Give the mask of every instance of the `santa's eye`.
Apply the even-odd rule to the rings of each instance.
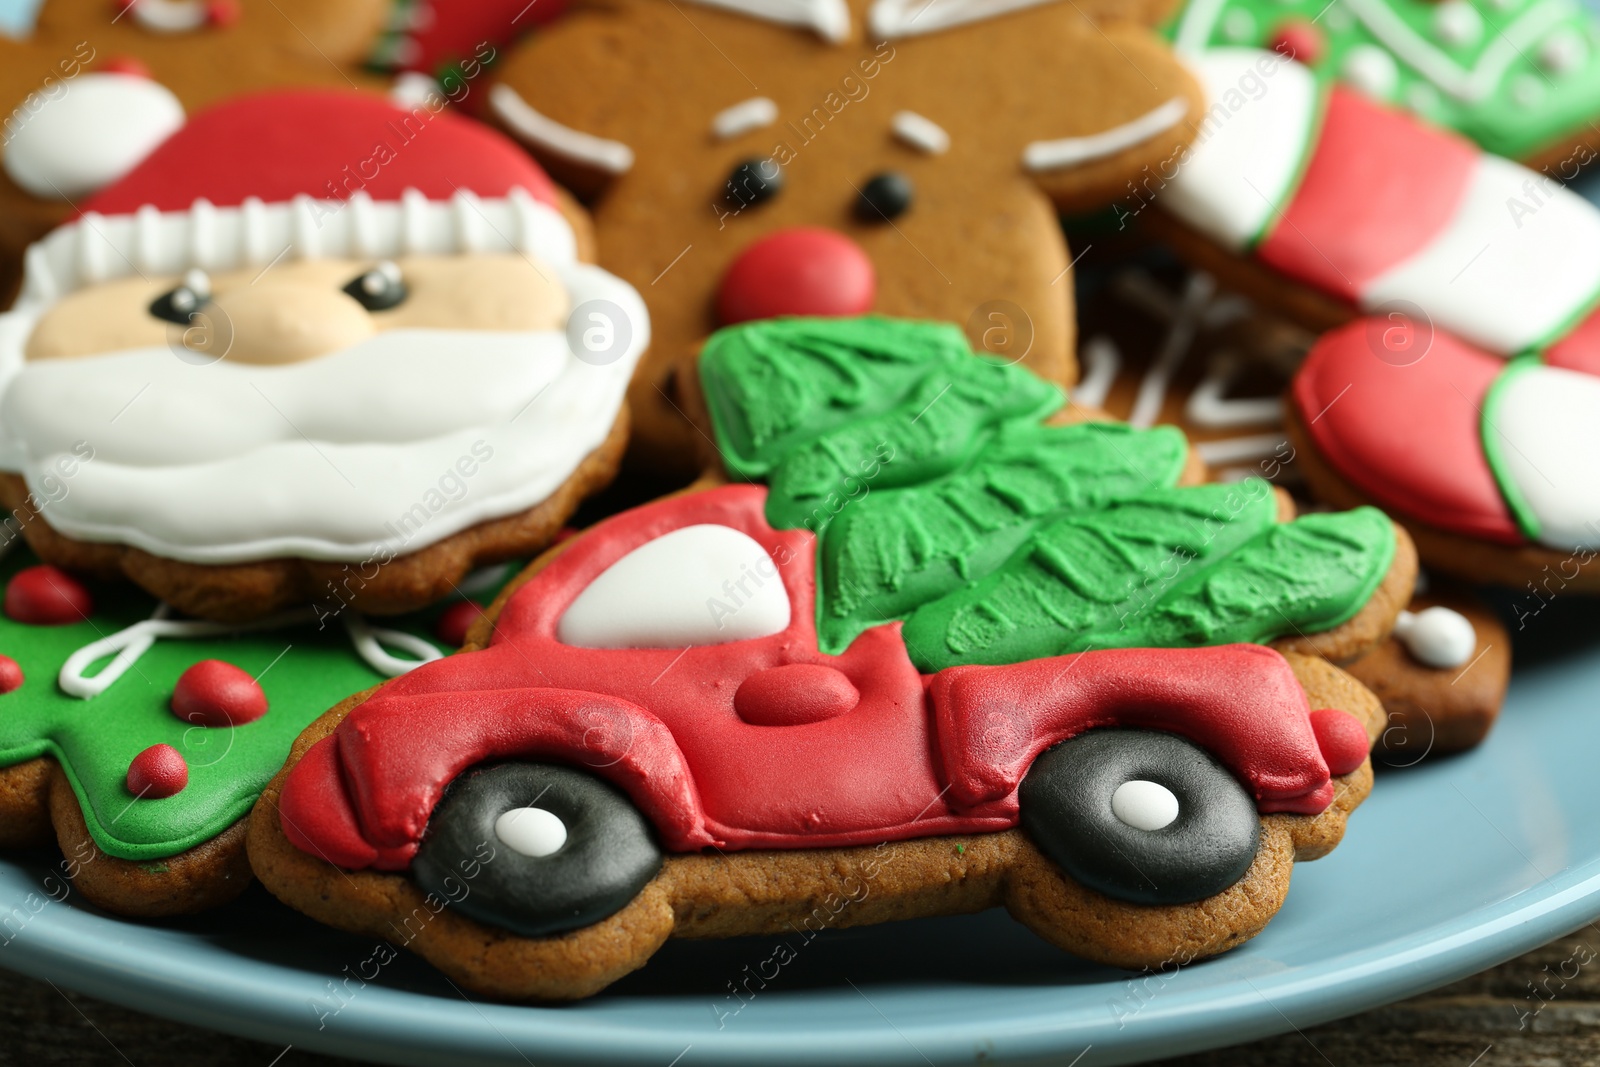
[[[381,311],[395,307],[405,300],[408,294],[399,266],[392,261],[384,261],[359,275],[343,287],[343,291],[369,311]]]
[[[786,631],[791,619],[790,601],[774,559],[757,541],[741,531],[723,525],[699,524],[678,529],[640,546],[613,563],[577,596],[558,623],[558,639],[568,645],[590,648],[678,648],[719,644],[768,636]]]
[[[211,297],[211,288],[209,279],[203,271],[191,270],[185,276],[181,284],[164,293],[149,305],[148,311],[153,317],[180,325],[188,325],[199,310]]]
[[[782,171],[777,162],[771,159],[749,159],[735,166],[725,184],[723,195],[728,206],[735,211],[770,200],[781,191],[783,183]]]

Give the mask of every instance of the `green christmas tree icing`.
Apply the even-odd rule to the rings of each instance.
[[[1186,0],[1167,28],[1181,52],[1221,46],[1273,47],[1288,27],[1317,42],[1318,55],[1302,54],[1321,82],[1348,81],[1380,100],[1411,111],[1434,124],[1457,130],[1494,153],[1520,159],[1585,128],[1600,107],[1600,36],[1595,19],[1575,0]],[[1593,157],[1588,154],[1571,162],[1572,169]]]
[[[56,681],[63,664],[76,650],[151,617],[158,603],[130,584],[94,584],[94,611],[89,619],[66,626],[24,625],[0,613],[0,651],[18,661],[26,678],[21,688],[0,696],[0,768],[45,755],[57,759],[75,790],[92,839],[105,854],[149,863],[174,855],[217,835],[249,812],[263,786],[280,769],[296,736],[317,716],[347,696],[379,683],[384,678],[358,656],[338,619],[223,636],[159,639],[101,694],[84,700],[63,692]],[[208,658],[226,660],[257,678],[270,703],[267,715],[239,727],[207,728],[181,720],[168,709],[176,680],[190,665]],[[142,750],[161,742],[176,748],[189,767],[189,782],[181,792],[167,798],[136,797],[125,785],[129,764]],[[427,638],[442,607],[385,621],[381,625]],[[39,561],[20,545],[0,565],[0,581]],[[86,673],[103,670],[109,655]]]
[[[912,661],[924,672],[964,663],[1006,663],[1103,647],[1207,645],[1328,629],[1352,617],[1369,598],[1393,562],[1394,536],[1389,521],[1373,508],[1278,523],[1276,497],[1265,481],[1177,488],[1188,447],[1173,428],[1137,430],[1115,422],[1049,426],[1045,420],[1065,403],[1060,391],[1020,368],[974,356],[958,329],[944,325],[872,318],[768,321],[721,330],[705,346],[700,371],[718,443],[734,475],[769,483],[767,518],[777,528],[807,528],[818,534],[818,633],[823,650],[838,653],[868,627],[900,619]]]

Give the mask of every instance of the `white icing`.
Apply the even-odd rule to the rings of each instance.
[[[547,498],[610,433],[633,367],[649,336],[646,308],[632,287],[595,267],[572,263],[556,269],[577,304],[596,299],[610,300],[634,323],[631,342],[615,361],[596,366],[571,354],[564,331],[506,333],[485,331],[393,330],[319,359],[273,367],[220,361],[203,367],[178,359],[165,347],[81,358],[29,362],[14,378],[0,403],[0,468],[20,471],[37,488],[78,440],[91,440],[95,456],[74,475],[71,493],[50,506],[51,526],[81,540],[129,544],[164,557],[202,563],[227,563],[281,556],[352,561],[416,550],[483,521],[519,512]],[[454,473],[463,462],[474,469],[468,477]]]
[[[521,807],[506,811],[497,818],[494,824],[494,835],[511,850],[531,858],[545,858],[559,851],[567,839],[567,828],[560,818],[548,810],[536,807]]]
[[[396,75],[391,85],[389,93],[390,99],[398,105],[408,109],[429,104],[444,97],[437,79],[431,76],[417,71],[403,71]]]
[[[1073,402],[1085,407],[1098,408],[1103,406],[1122,364],[1121,353],[1109,337],[1097,335],[1085,343],[1082,355],[1087,366],[1087,373],[1070,392],[1070,397]]]
[[[558,640],[570,645],[591,648],[676,648],[716,644],[767,636],[785,631],[791,619],[790,602],[774,561],[760,544],[743,532],[721,525],[699,524],[676,529],[631,551],[611,565],[579,594],[558,622]]]
[[[182,105],[168,89],[149,78],[91,71],[63,84],[64,91],[52,98],[45,98],[34,113],[18,118],[4,149],[3,165],[8,176],[31,195],[49,200],[73,199],[92,192],[121,177],[185,123]]]
[[[1402,610],[1396,619],[1394,634],[1416,660],[1426,666],[1441,669],[1458,668],[1469,662],[1477,646],[1477,636],[1470,620],[1454,610],[1441,606],[1434,606],[1417,613]]]
[[[1388,100],[1395,90],[1399,77],[1399,69],[1393,57],[1380,46],[1369,44],[1360,44],[1351,49],[1341,64],[1340,72],[1344,79],[1367,96],[1380,100]]]
[[[1537,55],[1540,65],[1553,74],[1568,74],[1582,67],[1588,55],[1588,46],[1580,35],[1567,27],[1562,27],[1551,34],[1540,44]]]
[[[1467,47],[1475,44],[1481,39],[1484,29],[1483,18],[1467,0],[1445,0],[1437,5],[1433,16],[1437,35],[1445,43],[1454,47]]]
[[[297,609],[247,623],[225,623],[206,620],[171,619],[169,605],[159,604],[150,617],[75,650],[64,662],[56,678],[61,691],[84,700],[99,696],[125,674],[160,638],[193,639],[270,631],[322,622],[315,608]],[[433,645],[413,635],[370,626],[359,614],[347,609],[340,616],[359,656],[373,669],[387,677],[395,677],[442,655]],[[382,650],[375,637],[414,654],[414,659],[399,659]],[[94,664],[110,655],[112,660],[92,676],[87,673]]]
[[[1218,353],[1211,361],[1206,374],[1191,393],[1186,405],[1185,420],[1194,426],[1211,429],[1229,428],[1254,425],[1275,425],[1282,421],[1283,405],[1280,397],[1226,399],[1225,393],[1240,368],[1240,361],[1231,353]]]
[[[1486,443],[1498,450],[1504,470],[1540,524],[1540,542],[1562,550],[1600,545],[1600,436],[1600,378],[1560,368],[1541,366],[1520,372],[1500,386],[1492,424],[1485,428]]]
[[[845,0],[693,0],[698,3],[736,12],[760,20],[810,29],[825,40],[836,43],[844,40],[849,36],[851,24],[850,12]]]
[[[1286,441],[1283,432],[1274,432],[1240,437],[1200,442],[1195,444],[1194,449],[1198,457],[1209,466],[1218,466],[1265,458],[1276,454]]]
[[[932,155],[940,155],[948,151],[951,141],[949,134],[933,121],[915,112],[904,110],[895,113],[891,119],[891,131],[898,139],[914,148]]]
[[[1173,180],[1160,193],[1158,202],[1189,225],[1230,250],[1242,251],[1263,232],[1292,192],[1304,153],[1316,127],[1318,92],[1313,74],[1303,65],[1253,49],[1218,48],[1188,60],[1206,89],[1210,104],[1195,141]],[[1265,92],[1253,100],[1237,88],[1246,79],[1260,76],[1255,64],[1265,56],[1276,65]]]
[[[134,20],[144,29],[160,34],[173,34],[191,32],[204,27],[209,21],[208,5],[202,0],[135,0],[129,9]]]
[[[1032,142],[1025,147],[1023,153],[1023,167],[1033,173],[1061,169],[1105,158],[1145,142],[1176,125],[1188,114],[1188,102],[1181,98],[1174,98],[1135,119],[1095,134]]]
[[[490,87],[488,98],[491,108],[513,133],[534,146],[612,174],[622,174],[631,169],[635,158],[633,150],[622,142],[601,137],[565,126],[537,111],[511,86],[503,82]]]
[[[756,96],[740,102],[721,111],[713,117],[711,127],[713,136],[720,140],[732,139],[745,133],[771,125],[778,118],[778,108],[773,100],[764,96]]]
[[[1178,818],[1180,811],[1178,799],[1172,791],[1158,783],[1145,780],[1133,780],[1124,783],[1115,790],[1111,799],[1111,809],[1117,819],[1131,828],[1149,832],[1159,831],[1172,824]]]
[[[886,40],[930,33],[996,17],[1054,1],[1050,0],[874,0],[868,16],[869,33],[873,38]]]
[[[1447,226],[1417,253],[1371,281],[1360,296],[1367,309],[1398,299],[1424,308],[1435,324],[1494,352],[1509,354],[1544,342],[1590,303],[1600,287],[1600,211],[1576,194],[1516,164],[1492,155],[1479,156],[1458,210]]]
[[[1225,14],[1222,25],[1223,36],[1232,43],[1246,43],[1256,35],[1257,29],[1254,17],[1245,9],[1235,9]]]
[[[1182,299],[1170,319],[1168,331],[1162,344],[1141,382],[1127,420],[1135,428],[1147,428],[1158,422],[1172,378],[1190,350],[1202,315],[1215,290],[1215,280],[1208,274],[1197,272],[1190,276]]]

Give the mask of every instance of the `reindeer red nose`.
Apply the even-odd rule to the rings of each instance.
[[[730,264],[718,292],[718,315],[725,325],[785,315],[826,316],[859,315],[871,309],[876,290],[875,270],[865,252],[850,238],[833,230],[811,227],[798,227],[777,231],[751,244]]]

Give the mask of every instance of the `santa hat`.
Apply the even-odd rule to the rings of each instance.
[[[352,91],[276,91],[240,97],[198,113],[127,172],[85,202],[79,215],[27,250],[22,302],[50,302],[81,286],[132,275],[178,275],[195,268],[211,272],[264,266],[280,257],[385,259],[414,253],[521,252],[559,264],[575,260],[574,232],[558,210],[554,186],[542,170],[514,144],[481,124],[423,106],[408,110],[384,97]]]

